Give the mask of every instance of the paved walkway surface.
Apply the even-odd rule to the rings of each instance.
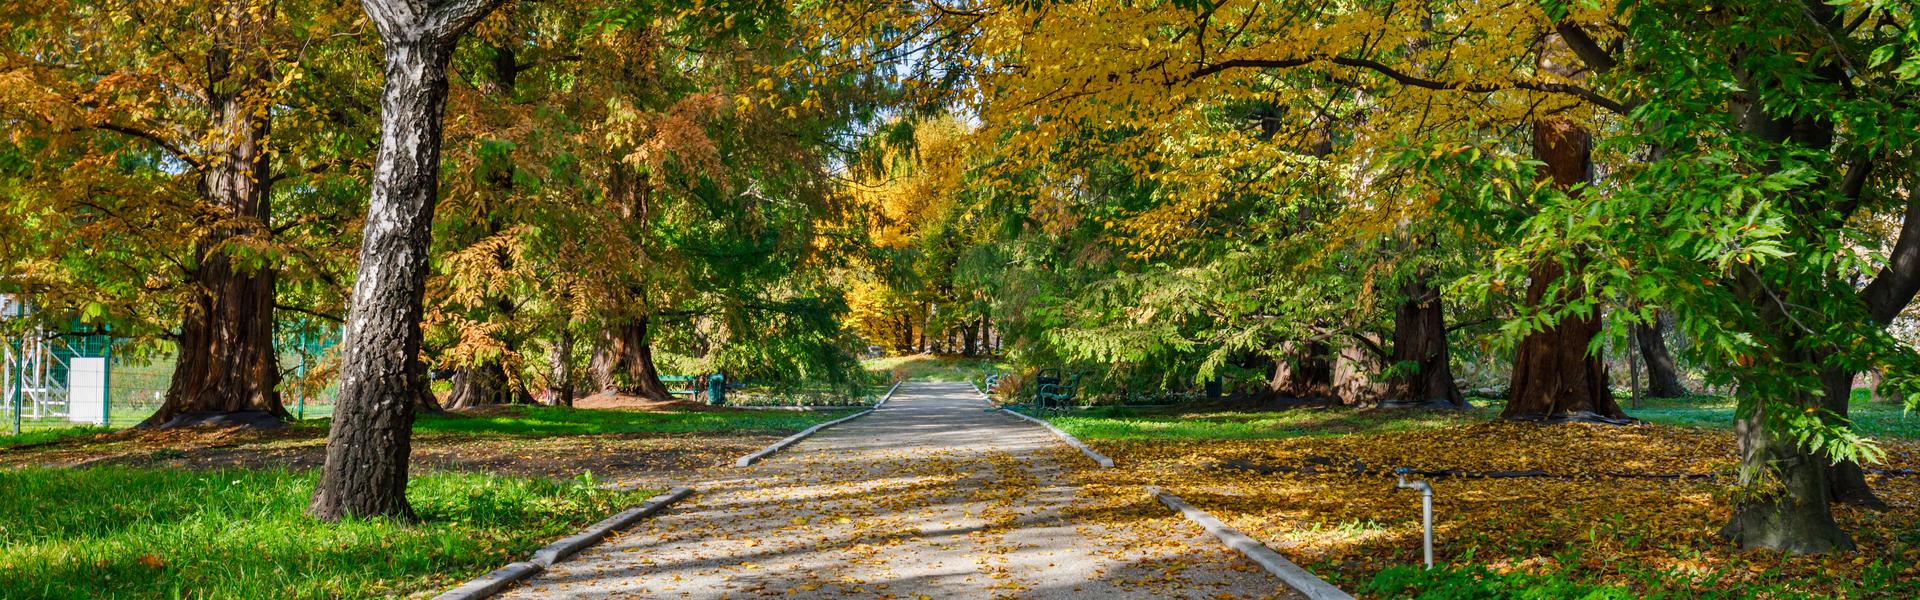
[[[504,595],[510,598],[959,598],[1291,598],[1294,592],[1193,526],[1174,533],[1103,523],[1112,519],[1076,512],[1076,492],[1065,470],[1092,466],[1043,429],[1001,413],[984,411],[985,403],[969,384],[907,383],[880,411],[825,431],[750,468],[715,468],[693,497],[635,528],[560,564]]]

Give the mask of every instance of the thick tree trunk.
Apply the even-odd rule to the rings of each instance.
[[[1517,349],[1503,418],[1528,420],[1622,422],[1629,419],[1612,396],[1601,357],[1589,352],[1589,344],[1600,334],[1601,322],[1598,315],[1563,318],[1553,326],[1526,336]],[[1533,269],[1527,299],[1529,305],[1537,306],[1552,280],[1565,276],[1562,268],[1556,263],[1541,263]]]
[[[1347,405],[1376,403],[1383,399],[1388,390],[1388,384],[1377,379],[1383,368],[1380,354],[1372,348],[1378,348],[1378,340],[1369,334],[1364,342],[1350,342],[1340,347],[1333,366],[1333,395]]]
[[[1898,238],[1885,266],[1860,293],[1869,315],[1882,328],[1888,326],[1911,302],[1920,289],[1920,189],[1910,192]],[[1829,488],[1834,502],[1884,510],[1888,506],[1873,493],[1859,464],[1851,461],[1841,461],[1829,468]],[[1825,408],[1843,418],[1848,417],[1854,373],[1829,368],[1822,376]]]
[[[1737,501],[1730,520],[1718,534],[1746,549],[1771,549],[1797,554],[1809,554],[1852,550],[1856,545],[1831,517],[1827,460],[1804,451],[1792,436],[1769,430],[1765,422],[1766,400],[1756,398],[1749,401],[1753,408],[1736,422],[1736,434],[1741,462],[1738,481],[1751,492],[1751,496]],[[1810,407],[1818,405],[1817,400],[1800,395],[1793,406]]]
[[[1815,408],[1844,406],[1854,373],[1829,368],[1831,349],[1810,350],[1799,323],[1785,310],[1796,298],[1780,298],[1775,287],[1750,268],[1737,278],[1735,288],[1756,308],[1767,328],[1754,333],[1765,337],[1762,346],[1773,349],[1772,368],[1799,367],[1820,376],[1823,399],[1798,389],[1783,393],[1771,386],[1742,381],[1738,393],[1751,395],[1735,429],[1742,459],[1738,472],[1743,494],[1736,500],[1732,517],[1719,534],[1748,549],[1762,548],[1802,554],[1852,550],[1856,545],[1831,517],[1830,457],[1806,451],[1795,434],[1782,426],[1782,419],[1766,419],[1769,410],[1800,414]],[[1883,327],[1920,289],[1915,261],[1920,260],[1920,235],[1914,230],[1920,204],[1910,199],[1900,237],[1885,269],[1859,293],[1869,312]],[[1807,148],[1829,148],[1835,139],[1835,125],[1816,110],[1784,115],[1763,103],[1746,102],[1733,108],[1745,132],[1757,140]],[[1801,196],[1784,196],[1800,214],[1849,217],[1846,211],[1832,211],[1831,195],[1811,193]],[[1806,6],[1808,18],[1827,27],[1841,24],[1832,6],[1817,2]],[[1814,69],[1821,80],[1841,81],[1848,77],[1838,62],[1828,59]],[[1778,81],[1744,73],[1740,75],[1756,88],[1778,85]],[[1810,236],[1826,235],[1825,229],[1809,224]],[[1760,51],[1774,54],[1782,49],[1775,47]],[[1848,170],[1848,178],[1867,172]],[[1856,483],[1865,490],[1863,477]]]
[[[452,380],[452,387],[445,407],[454,410],[505,404],[521,404],[530,403],[532,397],[520,386],[515,384],[506,372],[500,360],[483,361],[477,365],[456,370]]]
[[[277,426],[290,419],[277,390],[280,374],[274,343],[275,269],[237,265],[225,246],[246,240],[262,244],[270,235],[270,164],[266,143],[271,121],[258,96],[271,74],[269,64],[259,55],[262,31],[273,16],[270,10],[255,13],[252,3],[232,2],[228,7],[232,24],[221,44],[209,51],[207,58],[211,156],[201,183],[201,193],[214,212],[204,218],[210,232],[195,243],[195,260],[191,272],[193,297],[183,313],[175,368],[163,405],[140,426],[165,428],[203,424]]]
[[[649,323],[651,319],[641,318],[621,323],[606,333],[606,343],[602,352],[595,356],[592,367],[597,384],[603,392],[614,392],[669,402],[675,398],[668,387],[661,381],[651,353]]]
[[[1268,383],[1268,392],[1279,397],[1302,399],[1333,397],[1334,372],[1331,350],[1325,342],[1304,342],[1287,342],[1282,344],[1274,361],[1274,372]]]
[[[503,0],[450,0],[427,7],[403,0],[363,0],[362,4],[381,36],[385,52],[385,80],[381,98],[382,129],[341,362],[341,391],[329,434],[325,463],[308,513],[326,522],[352,517],[416,518],[405,496],[415,402],[426,383],[424,366],[420,362],[422,301],[429,269],[428,257],[432,219],[439,186],[440,147],[448,88],[447,68],[457,37]]]
[[[963,356],[972,357],[977,355],[980,330],[980,320],[970,320],[965,326],[962,331],[963,341],[962,352]]]
[[[1654,322],[1645,324],[1637,324],[1633,326],[1640,353],[1646,366],[1649,381],[1647,396],[1659,398],[1674,398],[1687,396],[1687,391],[1680,380],[1676,364],[1668,350],[1663,333],[1669,318],[1663,312],[1656,312]]]
[[[1588,350],[1601,331],[1601,320],[1597,310],[1582,316],[1566,316],[1547,328],[1526,335],[1517,349],[1503,418],[1526,420],[1622,422],[1629,420],[1612,396],[1601,358]],[[1535,157],[1543,162],[1542,175],[1560,188],[1570,190],[1588,180],[1591,171],[1590,134],[1575,124],[1560,120],[1540,120],[1533,124],[1533,148]],[[1531,269],[1525,304],[1531,308],[1545,308],[1549,289],[1559,280],[1576,281],[1578,276],[1553,259],[1544,259]],[[1575,283],[1568,285],[1554,301],[1568,304],[1580,301],[1584,294]]]
[[[1425,276],[1410,279],[1403,288],[1404,298],[1397,307],[1391,362],[1400,369],[1390,383],[1388,404],[1461,408],[1466,406],[1466,402],[1455,381],[1451,368],[1441,291],[1430,287]]]

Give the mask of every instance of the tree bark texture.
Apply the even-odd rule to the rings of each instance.
[[[324,467],[308,513],[327,522],[349,517],[416,518],[405,497],[414,406],[427,374],[419,358],[422,341],[421,322],[433,214],[439,186],[440,149],[448,87],[447,67],[456,41],[468,28],[504,0],[455,0],[434,4],[402,0],[363,0],[362,5],[380,34],[385,53],[381,135],[342,356],[340,397],[331,424]]]
[[[550,375],[549,392],[553,405],[573,407],[575,396],[575,385],[572,358],[574,343],[572,330],[564,322],[559,329],[550,349]]]
[[[190,274],[192,296],[183,313],[174,372],[163,405],[140,426],[161,428],[204,424],[276,426],[291,418],[277,390],[280,374],[274,340],[276,269],[271,265],[237,264],[225,246],[243,240],[263,241],[270,237],[270,158],[266,144],[272,117],[263,107],[265,86],[272,76],[260,40],[272,10],[255,11],[248,1],[238,0],[226,4],[231,28],[208,54],[209,155],[201,182],[201,193],[213,212],[202,217],[210,232],[196,242]]]
[[[1466,402],[1456,383],[1451,368],[1441,290],[1429,286],[1426,277],[1420,276],[1409,280],[1403,287],[1404,299],[1397,305],[1392,355],[1393,366],[1398,370],[1390,383],[1388,396],[1392,403],[1457,408],[1466,407]]]
[[[523,404],[531,402],[531,397],[522,386],[516,384],[505,370],[501,361],[492,360],[456,370],[451,381],[452,385],[446,405],[447,409],[465,409],[504,404]]]
[[[1347,405],[1376,403],[1384,398],[1388,390],[1388,383],[1377,380],[1384,367],[1380,355],[1367,346],[1378,347],[1378,341],[1369,336],[1364,344],[1357,342],[1342,345],[1335,358],[1333,368],[1333,395]]]
[[[1793,436],[1768,429],[1765,424],[1766,402],[1755,398],[1753,409],[1737,421],[1735,430],[1741,459],[1740,480],[1750,496],[1736,500],[1732,517],[1718,534],[1745,549],[1769,549],[1801,554],[1852,550],[1856,545],[1831,517],[1827,460],[1804,451]],[[1819,402],[1800,393],[1794,406],[1814,406]]]
[[[604,391],[638,396],[661,401],[670,401],[675,398],[668,387],[661,381],[651,353],[649,324],[651,319],[639,318],[622,323],[609,330],[603,350],[595,356],[592,367],[597,385]]]
[[[1602,358],[1588,350],[1601,331],[1601,318],[1596,310],[1588,314],[1566,316],[1547,327],[1523,337],[1516,352],[1503,418],[1527,420],[1625,422],[1628,418],[1611,395]],[[1590,135],[1582,128],[1565,120],[1539,120],[1533,124],[1533,152],[1544,163],[1541,174],[1559,188],[1571,191],[1588,180],[1591,170]],[[1543,259],[1531,269],[1525,301],[1529,308],[1542,308],[1548,300],[1547,293],[1557,280],[1577,280],[1577,275],[1556,259]],[[1569,303],[1578,301],[1584,293],[1576,283],[1567,286],[1558,302]]]

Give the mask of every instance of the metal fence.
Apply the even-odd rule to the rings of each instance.
[[[54,353],[38,356],[12,349],[30,345],[16,340],[1,340],[9,351],[1,353],[0,380],[0,436],[14,432],[17,413],[20,432],[93,425],[118,429],[135,426],[154,414],[162,405],[171,382],[175,358],[169,355],[151,357],[113,356],[103,351],[87,357],[105,359],[104,404],[100,411],[76,410],[71,354]],[[307,382],[302,376],[299,356],[283,356],[282,402],[294,419],[325,419],[332,415],[337,387],[329,382]]]

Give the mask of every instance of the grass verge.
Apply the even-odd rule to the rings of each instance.
[[[109,432],[109,429],[96,426],[77,426],[51,429],[33,430],[24,431],[17,435],[0,435],[0,450],[60,441],[68,439],[84,437]]]
[[[354,598],[400,596],[445,588],[516,559],[553,540],[646,498],[654,492],[599,490],[589,479],[570,482],[440,472],[416,474],[409,488],[409,500],[424,521],[410,526],[380,519],[321,524],[303,515],[316,478],[313,472],[233,470],[198,472],[113,467],[82,469],[25,468],[0,472],[0,588],[13,598],[167,597],[172,598]]]

